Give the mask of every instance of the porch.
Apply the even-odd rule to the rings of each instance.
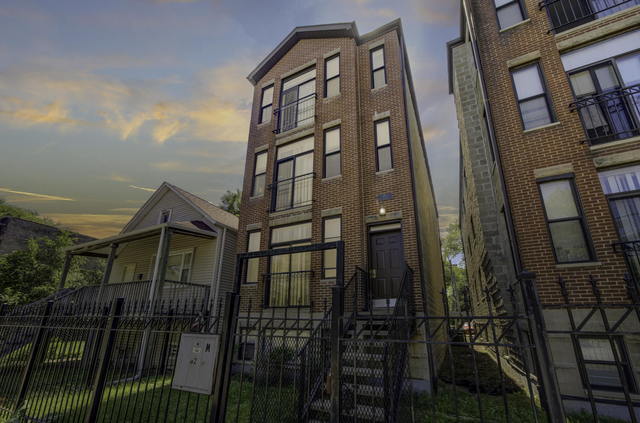
[[[66,251],[66,258],[59,286],[59,290],[65,290],[67,276],[74,257],[79,256],[99,257],[106,260],[106,266],[100,284],[75,287],[58,296],[57,301],[66,303],[99,302],[110,302],[117,298],[124,298],[128,302],[164,301],[173,303],[206,302],[213,300],[216,294],[217,280],[220,270],[220,249],[223,245],[217,241],[218,235],[216,231],[199,221],[191,222],[169,222],[70,247]]]

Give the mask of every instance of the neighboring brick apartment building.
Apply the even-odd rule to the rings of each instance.
[[[640,234],[640,10],[639,0],[462,0],[461,37],[449,43],[450,90],[455,96],[461,143],[461,224],[468,272],[470,305],[476,310],[485,311],[489,303],[500,312],[513,308],[507,288],[522,271],[533,272],[548,329],[563,330],[571,326],[564,305],[566,298],[574,304],[595,302],[594,279],[605,304],[629,303],[629,282],[638,286],[638,257]],[[565,406],[581,408],[588,396],[597,398],[599,412],[623,416],[630,402],[638,406],[640,375],[639,321],[627,320],[620,336],[586,336],[549,335],[549,345]],[[602,322],[589,321],[593,332],[604,330]],[[589,310],[576,310],[578,326]],[[559,281],[565,281],[565,298]]]
[[[373,307],[393,305],[406,264],[414,270],[414,292],[419,311],[423,310],[423,292],[429,299],[428,312],[441,315],[443,278],[436,207],[401,25],[399,19],[364,35],[359,35],[355,23],[347,23],[297,27],[268,55],[248,77],[255,88],[245,170],[238,245],[241,252],[343,240],[345,244],[345,281],[351,277],[357,266],[370,272]],[[327,301],[331,304],[331,288],[336,282],[336,259],[334,250],[321,254],[307,253],[250,260],[241,287],[241,307],[246,310],[250,299],[254,308],[302,308],[302,313],[322,311]]]

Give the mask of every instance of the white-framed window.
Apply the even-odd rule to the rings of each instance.
[[[188,282],[191,280],[191,271],[193,262],[194,250],[193,248],[189,249],[170,251],[167,261],[165,272],[165,281]],[[155,266],[156,257],[155,253],[151,259],[151,268],[150,275],[153,275],[153,270]]]
[[[128,263],[123,266],[121,274],[121,282],[130,282],[135,280],[135,276],[136,264],[134,263]]]
[[[159,215],[158,222],[160,224],[167,223],[171,221],[172,211],[172,209],[162,209]]]

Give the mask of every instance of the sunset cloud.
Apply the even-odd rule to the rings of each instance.
[[[105,178],[105,179],[110,181],[117,182],[127,183],[132,181],[131,178],[127,177],[127,176],[115,173],[112,173],[112,174]]]
[[[153,188],[142,187],[134,185],[130,185],[127,187],[134,189],[141,190],[149,192],[154,192],[157,190]]]
[[[447,25],[455,23],[459,16],[459,2],[451,0],[411,0],[411,4],[416,16],[425,23]]]
[[[45,215],[65,227],[73,231],[98,238],[102,238],[113,235],[118,234],[123,227],[132,217],[134,213],[126,214],[95,214],[73,213],[49,213]]]
[[[0,187],[0,191],[9,194],[13,194],[13,196],[9,198],[9,201],[15,202],[26,201],[77,201],[71,198],[52,195],[29,192],[19,191],[7,188]],[[19,197],[14,199],[14,195]]]
[[[176,172],[193,173],[218,174],[241,175],[244,170],[243,162],[237,161],[231,164],[217,164],[214,166],[195,166],[191,163],[187,163],[179,161],[165,161],[163,162],[158,162],[150,163],[150,167],[164,171]]]

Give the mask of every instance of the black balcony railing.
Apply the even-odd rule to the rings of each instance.
[[[264,275],[265,285],[265,305],[272,308],[293,307],[306,307],[310,306],[309,286],[313,276],[313,270],[271,273]]]
[[[623,254],[630,273],[637,287],[640,287],[640,240],[636,240],[632,241],[624,241],[613,243],[614,250],[619,253]]]
[[[587,137],[587,141],[591,144],[598,144],[615,140],[628,138],[640,135],[640,84],[627,87],[622,87],[606,93],[584,97],[571,104],[571,110],[579,112]]]
[[[271,211],[274,212],[287,210],[308,205],[312,203],[312,193],[314,173],[306,174],[278,181],[270,186],[272,194]]]
[[[540,8],[546,8],[551,22],[551,31],[557,33],[565,31],[590,21],[610,15],[618,11],[640,4],[640,0],[544,0],[539,3]]]
[[[284,105],[274,111],[276,118],[276,127],[274,131],[276,133],[285,132],[313,121],[315,117],[315,107],[316,95],[314,92],[313,94],[300,98],[293,102]]]

